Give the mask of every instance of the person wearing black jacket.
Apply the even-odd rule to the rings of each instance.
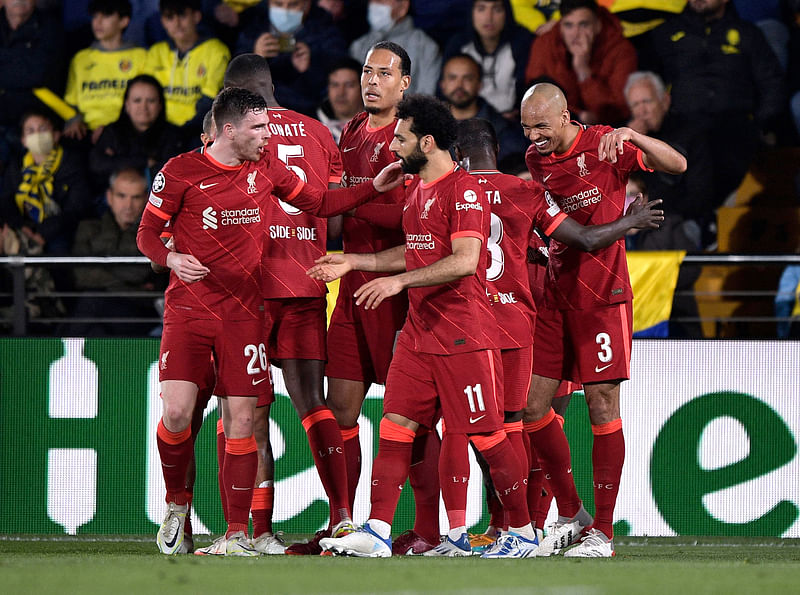
[[[652,46],[658,63],[657,68],[671,92],[671,113],[685,124],[705,131],[712,147],[715,206],[719,206],[730,193],[737,188],[746,173],[763,132],[775,129],[787,106],[782,73],[778,60],[758,27],[739,18],[729,0],[689,0],[685,10],[652,32]]]

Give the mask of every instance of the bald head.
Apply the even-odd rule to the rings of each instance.
[[[539,110],[545,110],[550,109],[555,110],[559,113],[567,109],[567,102],[563,92],[559,87],[550,83],[539,83],[530,87],[523,96],[522,103],[523,110],[526,104]]]
[[[256,54],[243,54],[231,59],[225,72],[223,85],[225,88],[234,87],[244,88],[254,93],[261,95],[270,106],[274,105],[273,85],[270,67],[266,59]]]
[[[577,133],[577,126],[570,123],[570,114],[567,108],[567,103],[563,91],[555,85],[548,83],[540,83],[530,87],[525,94],[521,103],[521,122],[524,134],[532,143],[535,148],[541,155],[545,156],[555,152],[562,152],[567,149]]]

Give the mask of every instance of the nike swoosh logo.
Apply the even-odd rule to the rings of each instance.
[[[599,373],[610,367],[610,366],[614,364],[608,364],[608,365],[601,367],[596,366],[595,369],[595,373]]]
[[[544,177],[543,178],[543,182],[547,183],[546,182],[548,181],[552,174],[552,172],[550,173]]]
[[[257,381],[254,378],[252,381],[252,385],[255,386],[261,383],[267,379],[265,378],[263,378]]]
[[[345,153],[353,150],[357,148],[355,147],[349,147],[344,149],[343,148],[342,152]]]
[[[164,543],[166,547],[170,549],[174,547],[177,541],[179,536],[179,532],[176,532],[172,539],[169,541],[165,541]]]
[[[567,473],[568,474],[572,473],[572,468],[570,468],[572,467],[568,468]]]
[[[486,417],[486,415],[483,415],[473,419],[471,416],[469,419],[469,423],[472,424],[476,423],[477,422]]]
[[[243,487],[231,486],[233,490],[240,491],[246,491],[252,489],[248,487]]]
[[[212,183],[208,184],[200,183],[199,186],[200,189],[203,190],[217,185],[219,183]]]

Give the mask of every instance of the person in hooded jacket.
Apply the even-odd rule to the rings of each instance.
[[[619,21],[604,8],[598,6],[596,0],[562,0],[561,5],[561,19],[558,26],[537,38],[532,46],[525,74],[527,83],[549,80],[563,89],[567,99],[570,113],[586,125],[601,122],[620,124],[630,116],[624,94],[624,87],[629,75],[637,69],[637,56],[633,45],[624,38]]]
[[[525,72],[530,48],[534,38],[529,32],[514,22],[511,6],[508,0],[473,0],[469,27],[452,37],[445,49],[445,61],[452,56],[461,53],[472,56],[481,66],[483,72],[480,96],[505,117],[514,120],[518,117],[520,100],[525,88]]]

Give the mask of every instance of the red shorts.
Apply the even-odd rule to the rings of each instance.
[[[265,345],[261,341],[263,326],[263,320],[227,321],[200,319],[188,319],[181,321],[165,322],[160,346],[159,381],[180,380],[192,382],[201,388],[207,384],[209,360],[213,353],[216,368],[216,384],[214,393],[219,396],[258,396],[269,383],[268,365]]]
[[[397,335],[405,321],[407,310],[407,301],[403,298],[397,297],[386,300],[375,310],[369,310],[356,306],[352,297],[339,293],[328,331],[327,343],[329,356],[326,371],[328,377],[372,383],[385,384]]]
[[[503,377],[499,350],[485,350],[447,355],[428,354],[412,351],[401,341],[397,346],[388,375],[384,397],[384,413],[399,414],[428,428],[432,428],[438,419],[439,406],[448,432],[469,434],[493,432],[502,429],[504,417],[502,397]]]
[[[273,360],[293,359],[316,360],[327,360],[326,345],[327,302],[325,297],[313,297],[311,298],[285,298],[265,300],[265,335],[267,339],[269,357]]]
[[[526,408],[529,388],[530,388],[533,359],[533,345],[517,349],[505,349],[500,352],[501,356],[504,382],[503,383],[503,409],[507,412],[518,412]]]
[[[274,397],[273,382],[270,368],[267,370],[268,378],[268,382],[262,383],[264,390],[258,395],[257,408],[264,407],[273,403],[275,399]]]
[[[558,310],[540,309],[538,313],[534,346],[534,373],[541,376],[586,384],[626,379],[630,378],[630,368],[632,341],[632,302],[625,302],[608,306],[582,310]]]

